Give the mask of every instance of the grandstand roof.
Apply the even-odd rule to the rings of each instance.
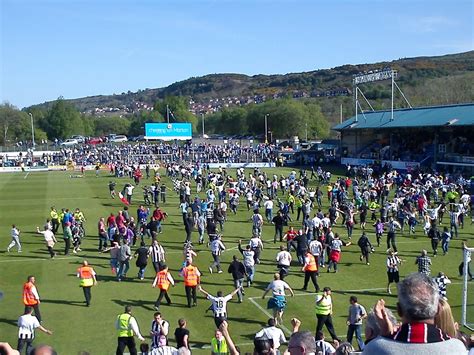
[[[362,129],[379,129],[402,128],[410,128],[432,126],[461,126],[474,125],[474,102],[468,104],[464,104],[429,107],[421,107],[410,109],[398,109],[394,110],[393,120],[391,120],[391,110],[379,111],[371,111],[358,114],[358,123],[354,116],[332,128],[338,131]]]

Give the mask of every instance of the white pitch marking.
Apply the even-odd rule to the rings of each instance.
[[[273,315],[271,314],[261,306],[253,299],[259,297],[252,297],[247,299],[254,305],[267,316],[270,318],[273,318]],[[281,324],[280,327],[289,335],[293,332],[288,329],[288,328]]]

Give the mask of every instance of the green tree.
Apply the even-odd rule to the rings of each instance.
[[[135,115],[134,115],[130,123],[129,132],[129,136],[135,136],[144,135],[145,127],[145,123],[150,123],[163,122],[163,118],[158,111],[141,111]]]
[[[20,114],[17,108],[12,105],[8,103],[3,103],[5,104],[0,105],[0,127],[1,131],[0,142],[3,146],[7,143],[11,134],[12,126],[14,126],[16,122],[19,118]]]
[[[67,102],[62,98],[60,97],[52,106],[48,112],[43,122],[43,128],[50,139],[59,138],[63,139],[75,134],[84,134],[85,130],[82,118],[79,112],[75,109],[73,105]]]
[[[195,131],[197,127],[198,119],[193,113],[189,112],[188,103],[188,98],[181,96],[166,96],[165,99],[156,102],[154,106],[154,110],[158,112],[163,118],[163,122],[167,122],[168,116],[170,123],[177,122],[187,122],[192,124],[193,131]],[[169,113],[167,113],[167,108],[169,109]]]
[[[97,118],[95,122],[95,133],[97,136],[101,136],[110,134],[114,133],[115,134],[128,134],[130,126],[130,122],[128,119],[116,116],[110,116],[106,117]]]
[[[265,116],[267,116],[267,129],[272,132],[274,138],[289,138],[293,136],[298,136],[301,138],[308,136],[308,139],[317,138],[325,138],[329,136],[329,124],[322,112],[320,106],[312,101],[307,102],[284,97],[283,99],[268,101],[262,104],[223,110],[206,118],[206,132],[210,133],[229,134],[245,134],[250,133],[256,136],[265,135]]]

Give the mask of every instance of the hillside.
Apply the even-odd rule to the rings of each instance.
[[[339,116],[340,105],[343,104],[343,116],[352,115],[352,75],[359,73],[389,67],[399,71],[397,82],[407,96],[413,106],[468,102],[474,101],[474,91],[471,86],[474,79],[474,51],[464,53],[432,57],[404,58],[392,61],[369,64],[345,65],[333,68],[300,73],[291,73],[283,75],[261,75],[249,76],[241,74],[213,74],[200,77],[194,77],[170,85],[164,88],[148,89],[114,95],[102,95],[69,100],[79,111],[96,115],[119,114],[129,114],[141,110],[150,110],[156,101],[167,96],[187,96],[190,101],[190,110],[196,114],[215,112],[222,108],[257,103],[284,96],[289,96],[297,99],[306,98],[314,100],[322,107],[322,111],[330,121],[336,121]],[[376,108],[386,107],[390,95],[390,86],[383,82],[362,87],[367,98],[375,101],[372,105]],[[396,106],[404,106],[403,101],[397,98]],[[37,106],[49,106],[49,102]]]

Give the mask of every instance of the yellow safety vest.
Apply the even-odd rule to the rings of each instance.
[[[125,313],[118,316],[118,323],[119,327],[118,332],[118,337],[133,337],[134,334],[130,326],[130,320],[132,316],[127,313]]]
[[[329,315],[331,312],[331,305],[332,303],[331,296],[327,296],[319,303],[320,304],[316,303],[316,314],[319,315]],[[321,294],[320,294],[321,296],[323,295]]]
[[[223,338],[220,343],[216,338],[212,338],[211,343],[212,354],[219,354],[223,355],[225,354],[229,354],[227,343],[225,339]]]

